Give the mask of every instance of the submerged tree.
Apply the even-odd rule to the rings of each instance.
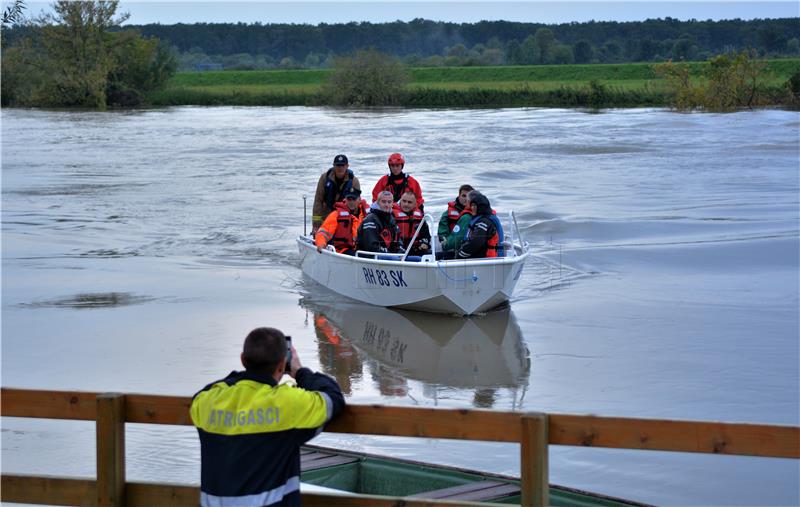
[[[338,105],[371,106],[395,105],[399,102],[406,85],[410,79],[409,70],[395,57],[385,54],[373,49],[363,51],[359,51],[352,57],[337,58],[334,62],[334,70],[324,88],[324,93],[331,103]]]
[[[674,107],[681,110],[701,108],[713,111],[727,111],[758,106],[763,102],[761,81],[766,67],[765,63],[757,60],[755,51],[743,51],[737,54],[720,55],[709,59],[704,68],[704,80],[691,80],[690,65],[684,63],[676,64],[671,61],[654,66],[656,73],[664,78],[673,94]]]
[[[672,106],[679,110],[690,110],[701,106],[702,100],[702,92],[699,87],[693,83],[689,65],[685,63],[675,64],[671,60],[664,63],[653,66],[656,75],[665,79],[668,88],[672,95]]]
[[[706,72],[708,79],[704,105],[707,109],[719,111],[730,110],[745,107],[751,108],[762,104],[760,81],[766,68],[766,63],[756,60],[756,52],[743,51],[738,54],[717,56],[709,60]]]

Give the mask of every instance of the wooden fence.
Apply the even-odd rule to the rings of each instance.
[[[326,432],[507,442],[520,443],[522,504],[528,506],[548,506],[548,445],[562,445],[706,453],[800,459],[800,426],[663,420],[457,409],[438,409],[349,404],[342,415],[325,428]],[[2,388],[1,416],[96,421],[97,463],[97,480],[2,474],[0,501],[60,505],[137,506],[165,505],[197,506],[200,488],[194,486],[127,482],[125,475],[125,422],[177,425],[192,425],[189,415],[190,398],[173,396],[31,390]],[[338,496],[307,492],[303,497],[303,506],[394,506],[476,505],[469,503],[368,496]]]

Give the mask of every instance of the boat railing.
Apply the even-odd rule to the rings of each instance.
[[[366,258],[388,260],[406,261],[413,245],[417,238],[421,230],[423,224],[428,224],[429,231],[435,231],[435,225],[434,219],[431,215],[426,213],[416,229],[409,243],[404,251],[396,253],[367,251],[368,250],[356,250],[353,256]],[[504,249],[506,253],[504,257],[517,257],[517,247],[518,245],[521,252],[525,251],[527,244],[522,241],[522,237],[517,222],[514,211],[509,211],[509,222],[514,226],[510,235],[503,243]],[[437,248],[436,236],[431,232],[431,251],[422,259],[427,259],[429,254],[431,259],[436,259]],[[328,250],[336,251],[329,244]],[[515,245],[515,237],[518,241]]]
[[[378,259],[379,257],[383,260],[399,260],[403,257],[404,253],[398,253],[378,252],[361,250],[357,250],[354,255],[356,257],[365,257],[369,258]]]
[[[420,231],[421,231],[423,224],[429,224],[429,234],[431,234],[431,239],[434,239],[431,233],[434,229],[434,223],[431,214],[425,213],[422,220],[418,225],[400,261],[405,261],[411,250],[413,245],[417,238]],[[431,254],[435,258],[436,253],[436,249],[435,245],[436,241],[431,241]]]
[[[355,257],[366,257],[376,259],[379,257],[383,259],[406,261],[413,245],[417,238],[423,224],[428,222],[430,230],[433,230],[433,219],[429,214],[425,214],[416,229],[416,230],[404,252],[393,253],[358,250],[354,253]],[[435,256],[436,250],[434,245],[435,241],[431,241],[431,255]]]
[[[543,506],[549,503],[548,447],[554,445],[686,452],[798,459],[800,455],[800,426],[644,419],[530,412],[500,412],[484,410],[348,405],[342,415],[325,428],[326,432],[374,435],[508,442],[520,444],[521,494],[523,506]],[[156,395],[36,390],[1,388],[0,416],[95,421],[96,444],[96,479],[1,473],[0,501],[54,505],[149,506],[154,505],[197,506],[199,498],[199,486],[132,482],[126,480],[125,444],[125,423],[138,423],[173,425],[192,425],[189,414],[190,397]],[[305,491],[302,496],[303,506],[395,506],[421,507],[433,501],[422,498],[400,498],[363,495],[339,495]],[[435,505],[480,505],[474,503],[437,501]]]

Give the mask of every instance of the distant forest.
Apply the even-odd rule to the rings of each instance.
[[[156,37],[173,48],[183,69],[191,69],[202,63],[219,65],[227,69],[297,68],[329,67],[335,57],[350,54],[360,49],[373,48],[398,57],[406,64],[413,66],[533,65],[540,64],[648,62],[704,60],[711,56],[744,49],[755,49],[760,56],[771,57],[800,56],[800,18],[705,21],[682,21],[668,17],[637,22],[601,22],[567,23],[550,25],[501,21],[484,21],[476,23],[454,23],[415,19],[409,22],[326,24],[218,24],[208,23],[167,25],[155,24],[123,26],[138,30],[145,37]],[[23,33],[25,27],[12,29]]]

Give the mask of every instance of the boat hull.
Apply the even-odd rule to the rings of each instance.
[[[355,300],[381,306],[450,314],[469,315],[488,311],[508,301],[521,274],[528,252],[526,248],[518,247],[515,251],[519,254],[512,257],[465,260],[436,261],[429,257],[420,262],[366,258],[338,254],[329,250],[318,252],[310,239],[302,236],[297,239],[302,271],[315,281],[338,293]]]
[[[301,479],[304,483],[362,495],[382,495],[394,497],[409,497],[415,500],[431,499],[431,503],[435,503],[436,499],[452,501],[477,501],[500,504],[519,504],[522,500],[520,479],[497,474],[363,453],[351,452],[306,444],[301,451]],[[552,484],[549,489],[550,505],[568,507],[650,507],[644,504]],[[472,490],[471,494],[454,495],[453,488]],[[444,498],[443,493],[449,490],[448,496]],[[484,497],[474,497],[476,493]]]

